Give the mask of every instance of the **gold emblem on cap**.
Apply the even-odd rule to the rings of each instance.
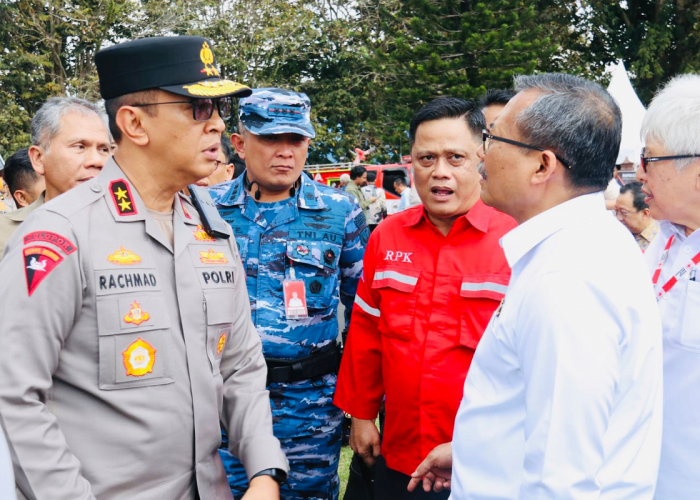
[[[204,69],[199,72],[205,73],[209,76],[220,76],[218,69],[213,65],[214,61],[214,55],[207,42],[205,41],[200,52],[200,59],[204,65]]]
[[[201,97],[217,97],[219,96],[233,93],[243,89],[247,89],[248,87],[239,83],[227,80],[221,80],[217,81],[205,81],[190,85],[184,85],[183,88],[187,90],[190,95]]]

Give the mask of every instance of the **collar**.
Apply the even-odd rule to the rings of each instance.
[[[110,158],[98,176],[91,181],[91,189],[97,193],[101,191],[105,192],[108,199],[108,206],[115,220],[119,222],[123,222],[142,221],[146,219],[146,207],[137,191],[131,184],[127,177],[113,158]]]
[[[45,190],[33,203],[25,207],[9,212],[4,215],[14,222],[24,222],[31,212],[43,205],[45,202]]]
[[[488,232],[489,223],[494,209],[485,205],[480,198],[466,214],[457,218],[456,223],[460,220],[464,220],[476,229],[484,233]],[[423,218],[430,223],[427,213],[425,210],[425,205],[421,205],[408,209],[407,220],[406,226],[413,226],[418,224]]]
[[[667,240],[671,235],[675,235],[675,241],[684,241],[686,238],[685,230],[685,226],[673,223],[667,220],[663,220],[659,221],[660,232]]]
[[[642,238],[649,242],[651,242],[656,234],[658,233],[659,229],[659,223],[655,220],[651,218],[651,221],[643,231],[638,235]]]
[[[566,227],[572,225],[596,212],[603,214],[605,209],[603,192],[597,192],[576,197],[549,209],[524,222],[501,238],[501,243],[508,263],[512,269],[521,258],[531,250],[553,234]]]
[[[297,201],[297,206],[304,209],[319,210],[325,209],[326,205],[322,199],[321,195],[316,186],[316,182],[302,172],[301,179],[301,183],[296,197]],[[217,197],[217,204],[226,207],[243,206],[250,207],[254,200],[243,186],[245,172],[233,181],[224,193]]]

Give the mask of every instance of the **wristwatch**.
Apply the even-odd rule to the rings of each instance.
[[[269,468],[271,469],[266,469],[259,472],[252,477],[251,480],[259,476],[267,475],[272,477],[277,483],[281,485],[285,482],[287,478],[287,474],[284,470],[276,468]]]

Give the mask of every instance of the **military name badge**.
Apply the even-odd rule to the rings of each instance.
[[[137,325],[137,326],[144,322],[148,321],[150,318],[150,314],[142,309],[140,304],[135,300],[131,305],[131,306],[127,314],[123,317],[123,321],[126,323]]]
[[[130,190],[128,183],[122,179],[121,179],[110,182],[110,193],[118,213],[121,216],[137,215],[137,211]]]
[[[47,247],[41,246],[31,246],[23,249],[25,274],[28,291],[28,295],[31,296],[40,283],[50,274],[63,259],[61,255]]]
[[[149,343],[140,338],[132,343],[122,352],[123,360],[123,364],[126,370],[126,375],[130,376],[139,377],[147,374],[153,372],[153,368],[155,361],[156,349]]]
[[[289,279],[285,279],[283,283],[283,289],[285,305],[286,318],[294,320],[308,317],[308,313],[305,292],[305,286],[303,280]]]
[[[201,241],[212,242],[217,241],[213,237],[206,232],[202,225],[197,225],[197,227],[195,231],[194,232],[194,236],[197,241]]]
[[[122,246],[120,246],[120,249],[111,254],[106,259],[111,263],[122,266],[127,265],[132,265],[140,263],[142,261],[141,257],[135,254],[131,250],[127,250]]]
[[[209,251],[200,251],[200,261],[205,264],[224,264],[228,263],[228,260],[224,253],[225,252],[217,252],[212,249],[207,250]]]

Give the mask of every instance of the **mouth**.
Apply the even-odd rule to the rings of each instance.
[[[432,196],[437,200],[446,200],[455,193],[452,189],[445,186],[435,186],[430,189]]]
[[[654,196],[643,188],[640,190],[646,195],[645,199],[645,203],[648,204],[650,200],[651,200],[655,197]]]
[[[478,164],[477,169],[483,180],[487,180],[487,173],[486,173],[484,161],[482,161]]]
[[[196,185],[202,187],[208,187],[209,183],[205,181],[199,180],[201,181],[196,182]]]
[[[273,165],[271,168],[278,171],[285,172],[292,171],[295,167],[291,165]]]
[[[215,144],[202,151],[205,156],[212,161],[216,161],[218,157],[219,147],[220,149],[220,144]]]

